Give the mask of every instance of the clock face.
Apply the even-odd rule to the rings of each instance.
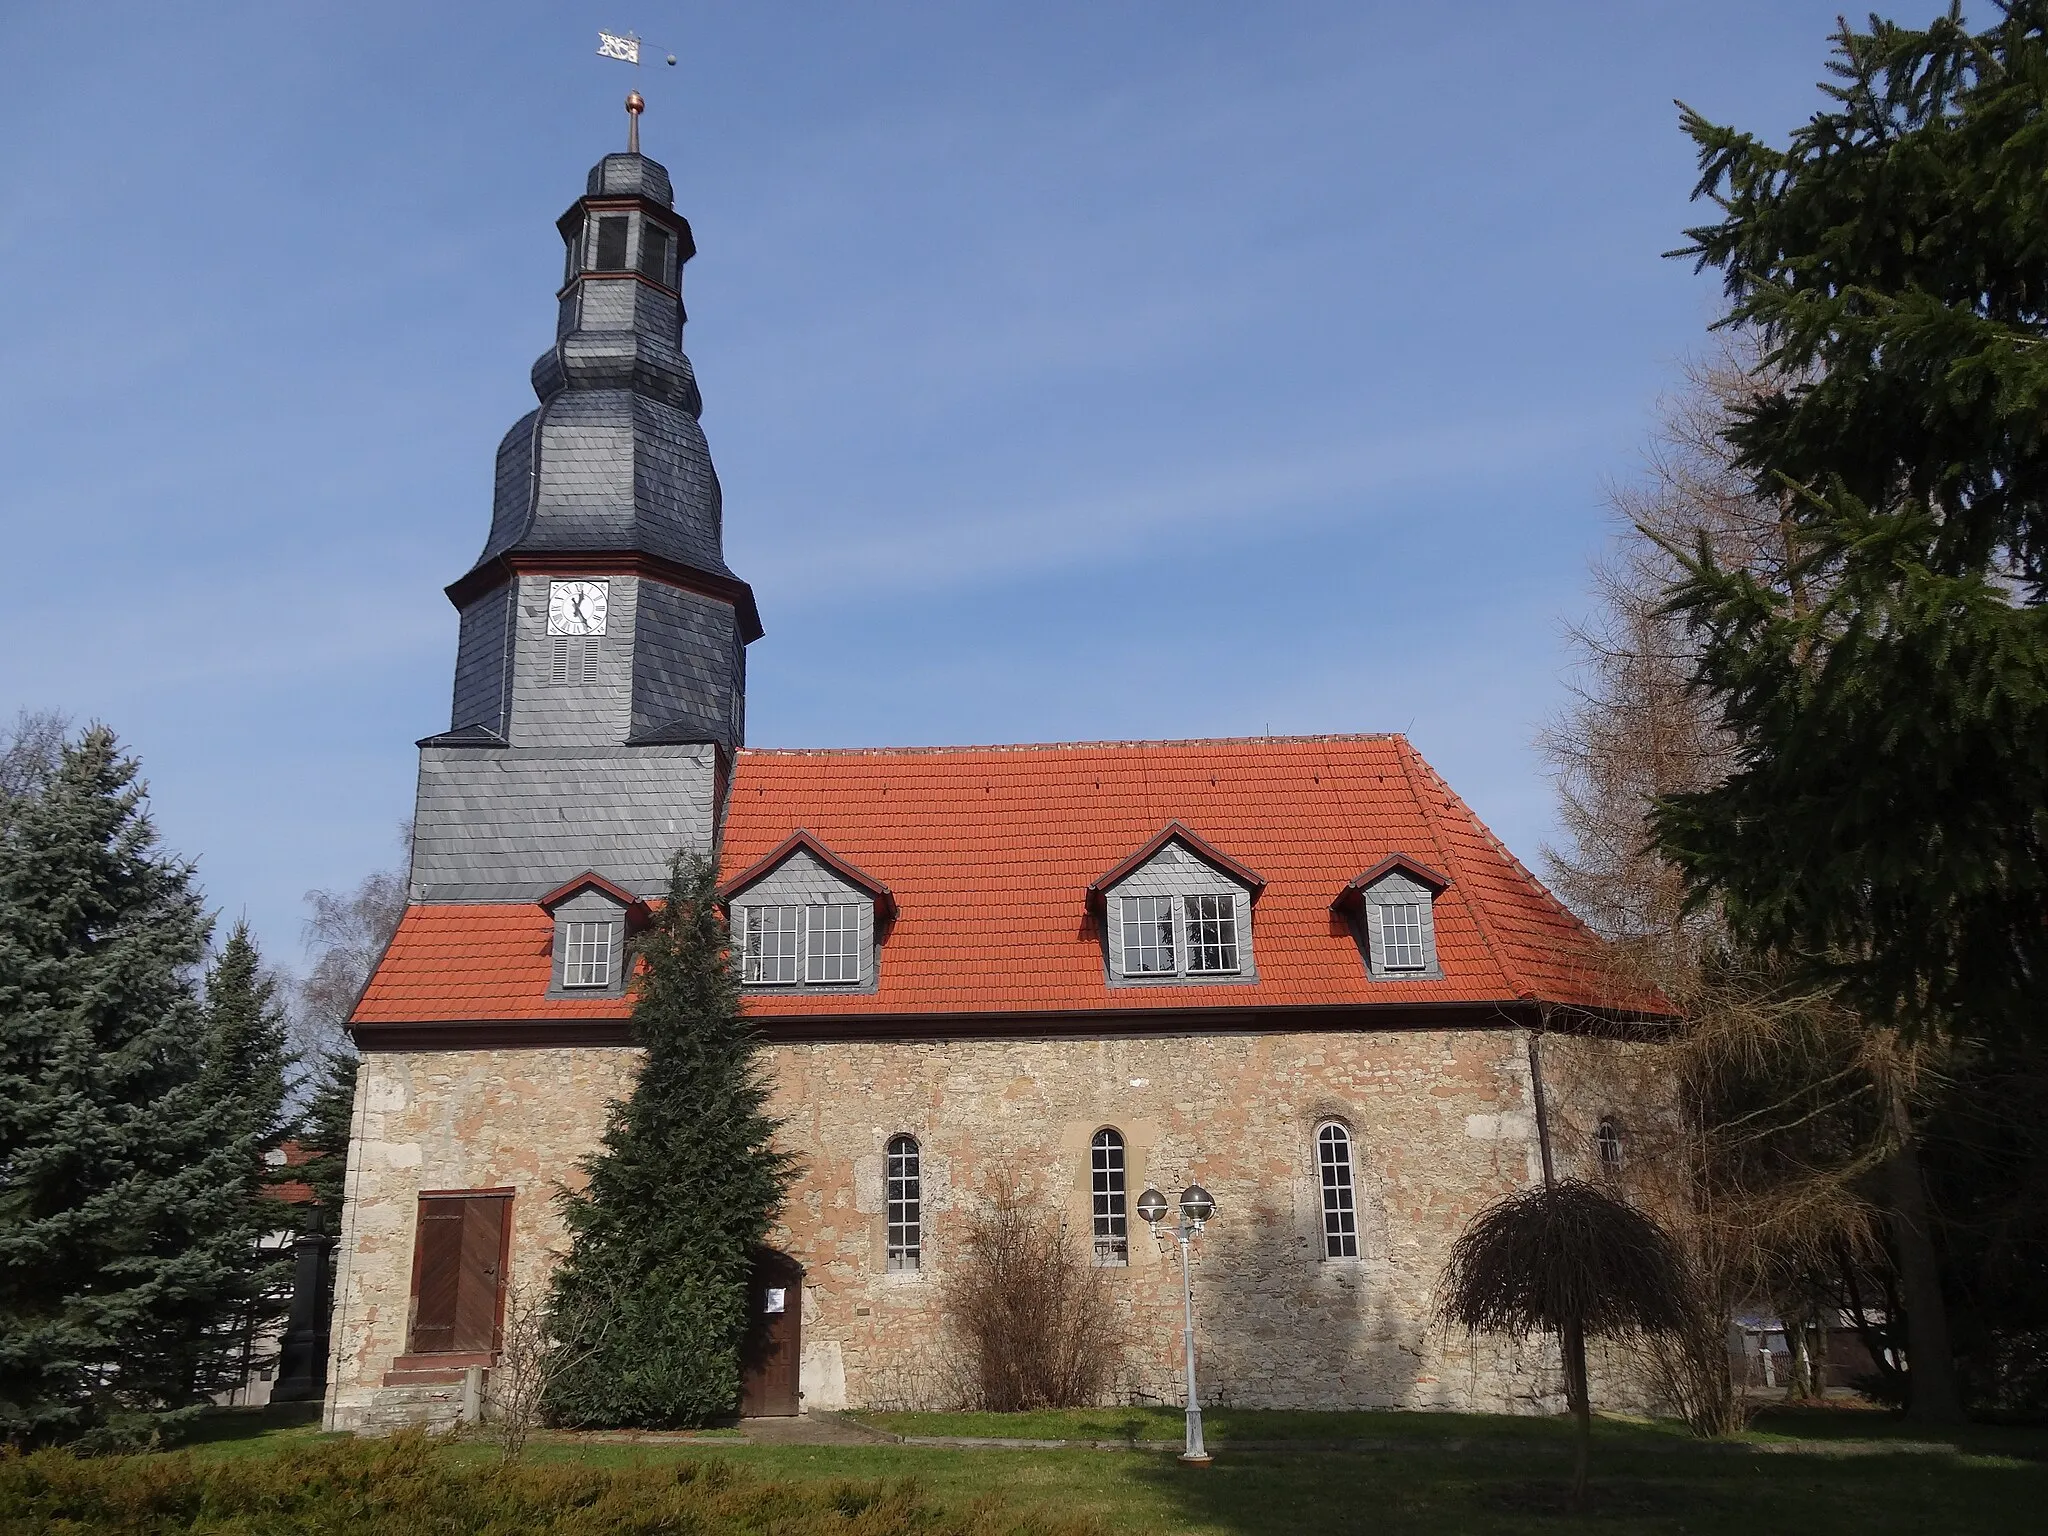
[[[552,635],[588,636],[605,634],[608,602],[608,582],[601,580],[551,581],[548,615],[548,632]]]

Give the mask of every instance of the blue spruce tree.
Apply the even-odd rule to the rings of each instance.
[[[240,1342],[228,1320],[248,1285],[246,1107],[218,1091],[207,1015],[193,985],[211,930],[188,864],[162,853],[142,805],[144,790],[110,730],[94,726],[64,749],[52,772],[29,789],[0,799],[0,1440],[23,1445],[83,1435],[111,1443],[196,1412]]]

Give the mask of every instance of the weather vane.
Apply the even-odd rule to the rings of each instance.
[[[635,68],[636,88],[629,92],[625,104],[629,119],[628,153],[639,154],[639,117],[646,104],[637,87],[642,40],[635,33],[614,34],[600,31],[597,53],[602,57],[632,64]],[[666,64],[672,67],[677,63],[676,55],[671,53],[666,56]]]

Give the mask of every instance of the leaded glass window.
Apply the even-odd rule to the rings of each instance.
[[[596,221],[594,269],[600,271],[625,271],[629,219],[623,215],[599,216]]]
[[[897,1135],[888,1142],[886,1150],[886,1268],[892,1272],[915,1271],[921,1268],[922,1240],[921,1203],[921,1152],[918,1142],[909,1135]]]
[[[1122,1266],[1128,1262],[1128,1227],[1125,1144],[1120,1132],[1105,1127],[1094,1135],[1091,1146],[1094,1261],[1098,1266]]]
[[[639,269],[642,274],[658,283],[668,285],[667,265],[671,236],[667,230],[649,221],[642,222]]]
[[[1321,1187],[1326,1258],[1358,1257],[1357,1215],[1350,1136],[1342,1125],[1331,1123],[1322,1126],[1317,1133],[1317,1153]]]

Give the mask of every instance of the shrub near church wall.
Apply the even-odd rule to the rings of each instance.
[[[1129,1204],[1149,1182],[1172,1195],[1193,1179],[1215,1194],[1219,1214],[1195,1247],[1204,1395],[1246,1406],[1321,1408],[1380,1406],[1557,1411],[1562,1399],[1554,1345],[1541,1338],[1520,1346],[1425,1327],[1441,1256],[1464,1224],[1488,1199],[1538,1177],[1523,1037],[1518,1031],[1413,1031],[1339,1034],[1226,1034],[1096,1040],[977,1040],[780,1044],[769,1051],[784,1142],[804,1159],[777,1242],[805,1264],[803,1383],[808,1407],[928,1405],[948,1402],[955,1388],[942,1304],[947,1266],[977,1193],[1002,1169],[1063,1212],[1078,1242],[1090,1241],[1089,1138],[1113,1125],[1127,1141]],[[405,1345],[414,1210],[421,1189],[514,1188],[513,1284],[534,1285],[564,1239],[549,1196],[597,1141],[608,1099],[626,1092],[635,1052],[618,1047],[367,1055],[362,1071],[354,1255],[338,1286],[331,1422],[348,1428],[375,1417],[383,1373]],[[1181,1322],[1177,1260],[1131,1216],[1130,1264],[1103,1276],[1131,1318],[1131,1348],[1120,1390],[1177,1403]],[[898,1132],[918,1137],[924,1160],[925,1268],[914,1275],[884,1272],[883,1147]],[[1324,1260],[1313,1135],[1326,1119],[1342,1120],[1353,1137],[1360,1210],[1360,1258]],[[1594,1387],[1603,1408],[1649,1406],[1626,1356]]]

